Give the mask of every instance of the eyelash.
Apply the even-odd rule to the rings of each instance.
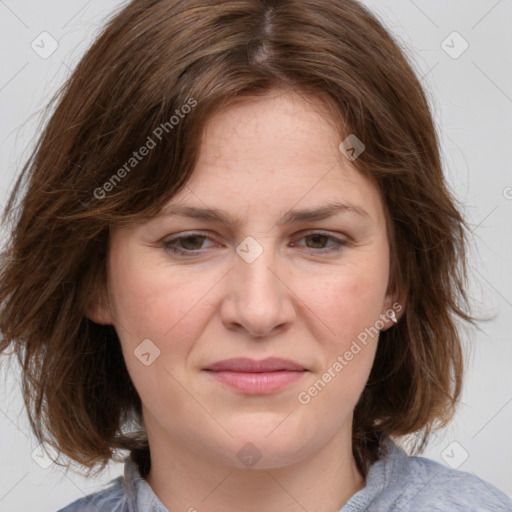
[[[164,240],[162,244],[166,250],[174,255],[186,257],[193,257],[201,254],[200,250],[188,250],[180,248],[175,245],[175,242],[189,238],[200,237],[198,238],[211,239],[207,235],[197,232],[192,232],[184,236],[183,235],[172,239]],[[320,236],[326,237],[326,239],[335,242],[337,245],[330,249],[323,248],[319,249],[306,248],[305,252],[311,255],[318,255],[327,254],[332,255],[341,253],[342,251],[348,243],[347,241],[326,234],[322,232],[311,232],[302,236],[301,239],[309,237]]]

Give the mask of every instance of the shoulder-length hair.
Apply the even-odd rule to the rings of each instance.
[[[354,0],[240,0],[227,2],[200,0],[134,0],[114,15],[51,103],[52,113],[11,194],[4,220],[11,223],[12,233],[3,255],[0,277],[0,351],[12,346],[22,368],[23,396],[35,436],[86,468],[102,470],[119,450],[128,450],[145,476],[150,464],[139,396],[130,379],[114,327],[94,323],[84,315],[88,300],[105,282],[110,228],[140,222],[154,216],[186,183],[194,169],[205,124],[220,109],[248,97],[262,95],[279,86],[324,99],[337,123],[340,141],[354,133],[366,149],[353,164],[379,187],[385,204],[391,245],[390,290],[403,293],[405,308],[399,323],[381,334],[371,375],[353,413],[353,453],[362,475],[379,456],[383,437],[418,434],[422,451],[433,428],[451,421],[461,389],[464,360],[456,321],[460,318],[472,323],[466,293],[466,226],[444,179],[435,128],[426,95],[405,53],[374,15]]]

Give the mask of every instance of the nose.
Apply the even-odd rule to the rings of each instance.
[[[268,244],[254,261],[250,262],[238,255],[235,259],[235,266],[228,275],[227,292],[221,307],[221,319],[227,329],[244,331],[252,337],[267,337],[280,330],[286,329],[294,321],[296,313],[294,306],[294,295],[287,282],[288,273],[283,265],[274,256],[274,252]]]

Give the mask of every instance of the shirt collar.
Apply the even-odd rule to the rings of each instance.
[[[150,486],[141,476],[135,462],[129,457],[125,460],[124,473],[124,483],[127,503],[129,512],[169,512],[156,495]]]

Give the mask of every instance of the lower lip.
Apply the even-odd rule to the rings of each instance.
[[[246,394],[268,394],[279,390],[299,380],[307,371],[282,371],[264,372],[259,373],[251,372],[217,371],[208,371],[214,378],[227,385]]]

